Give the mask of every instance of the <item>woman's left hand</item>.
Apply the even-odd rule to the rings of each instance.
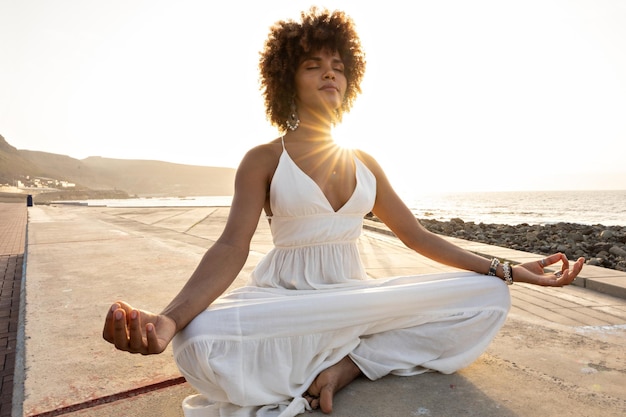
[[[524,282],[542,286],[554,286],[558,287],[568,285],[572,283],[582,269],[585,261],[583,257],[579,258],[571,267],[569,261],[565,255],[561,253],[556,253],[537,261],[528,262],[515,266],[513,272],[514,282]],[[543,268],[557,263],[562,262],[560,270],[556,272],[550,272],[546,273]]]

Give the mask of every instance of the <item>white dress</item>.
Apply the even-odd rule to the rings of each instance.
[[[302,396],[319,373],[348,355],[367,377],[373,380],[389,374],[414,375],[430,370],[451,373],[470,364],[482,354],[504,322],[510,306],[510,297],[506,283],[494,277],[465,272],[373,279],[366,276],[357,248],[364,215],[373,208],[376,183],[374,174],[355,156],[357,184],[352,196],[344,206],[335,212],[317,184],[292,161],[284,146],[270,188],[271,230],[275,247],[262,259],[251,275],[249,284],[219,298],[174,338],[173,347],[176,363],[186,379],[200,394],[188,397],[182,404],[186,416],[270,416],[291,417],[304,412],[309,406]]]

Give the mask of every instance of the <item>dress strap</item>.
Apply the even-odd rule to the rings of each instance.
[[[281,136],[281,141],[283,149],[283,153],[286,153],[284,140],[284,136],[285,135]],[[273,216],[274,215],[265,215],[266,219],[271,220]],[[282,159],[282,156],[281,157]]]

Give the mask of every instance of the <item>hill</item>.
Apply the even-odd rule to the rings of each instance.
[[[14,147],[7,143],[5,139],[0,134],[0,184],[8,184],[13,185],[15,180],[28,175],[34,175],[36,176],[43,175],[39,168],[30,161],[23,157],[20,152]]]
[[[233,195],[233,190],[235,169],[230,168],[197,166],[147,160],[127,160],[96,157],[90,157],[82,160],[85,167],[96,174],[96,179],[107,179],[108,188],[121,189],[131,194],[146,196],[166,196]]]
[[[145,196],[171,196],[232,195],[235,169],[231,168],[199,166],[147,160],[129,160],[95,157],[80,160],[67,156],[37,151],[19,150],[8,144],[4,138],[0,135],[0,184],[13,185],[16,180],[24,181],[26,177],[42,177],[76,184],[76,190],[84,190],[124,192],[130,195]]]

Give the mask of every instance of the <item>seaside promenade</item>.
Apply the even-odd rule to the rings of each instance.
[[[9,256],[26,257],[24,337],[12,358],[7,344],[4,371],[15,357],[12,413],[6,414],[4,378],[0,417],[104,416],[182,416],[181,401],[194,392],[177,371],[170,348],[160,356],[141,356],[118,352],[101,338],[102,326],[108,307],[119,298],[139,307],[159,311],[183,285],[208,247],[216,240],[224,225],[229,208],[204,207],[170,208],[117,208],[58,205],[27,207],[23,204],[0,204],[0,246],[21,245],[22,253]],[[626,273],[586,266],[575,285],[564,288],[543,288],[522,284],[510,286],[513,306],[506,324],[485,353],[472,365],[452,375],[433,373],[412,377],[386,377],[379,381],[358,380],[336,395],[334,417],[459,416],[503,417],[550,416],[624,416],[626,407]],[[414,253],[377,225],[367,222],[359,245],[367,272],[373,277],[454,271]],[[272,246],[268,225],[261,217],[246,266],[231,287],[242,286],[256,263]],[[457,243],[486,256],[497,256],[517,263],[541,258],[537,255],[454,239]],[[16,306],[1,299],[3,317],[11,315]],[[16,264],[12,277],[4,276],[9,279],[22,281]],[[28,213],[28,237],[24,237]]]

